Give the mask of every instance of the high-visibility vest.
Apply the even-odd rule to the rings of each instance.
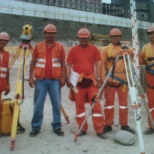
[[[148,43],[145,48],[145,55],[146,67],[145,67],[147,72],[151,74],[154,74],[154,52],[150,50],[150,43]]]
[[[37,49],[38,55],[36,63],[35,68],[34,76],[38,79],[43,79],[45,77],[45,73],[46,57],[46,46],[45,42],[41,42],[37,44]],[[53,78],[57,79],[61,78],[62,74],[61,59],[62,45],[60,43],[56,42],[55,43],[52,50],[52,71],[51,69],[53,77]]]
[[[7,51],[3,51],[2,59],[0,59],[0,91],[5,91],[7,88],[7,83],[8,85],[7,80],[8,67],[9,59],[9,53]]]

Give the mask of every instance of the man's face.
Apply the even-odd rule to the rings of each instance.
[[[52,41],[54,41],[56,36],[56,33],[50,32],[46,32],[44,33],[45,35],[45,40],[49,42]]]
[[[120,42],[121,38],[121,36],[110,36],[111,38],[111,42],[114,44],[116,44]]]
[[[89,37],[87,38],[78,38],[79,41],[81,46],[87,46],[89,42]]]
[[[154,41],[154,32],[150,32],[149,34],[148,32],[148,35],[151,41]]]
[[[1,49],[5,47],[7,45],[8,41],[9,40],[1,40],[0,38],[0,47]]]

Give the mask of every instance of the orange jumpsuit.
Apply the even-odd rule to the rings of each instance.
[[[154,49],[154,45],[153,45],[150,43],[148,43],[148,44],[144,46],[140,55],[140,63],[141,65],[145,65],[146,69],[146,74],[145,74],[147,86],[146,85],[147,90],[146,88],[148,102],[148,106],[153,119],[154,119]],[[152,129],[152,123],[151,125],[150,119],[148,119],[149,125]],[[149,59],[147,58],[153,58],[153,59]]]
[[[113,125],[114,121],[114,109],[115,95],[117,91],[117,94],[119,102],[119,122],[121,126],[126,126],[128,122],[128,110],[127,103],[128,93],[128,89],[126,75],[125,69],[124,62],[123,58],[121,58],[116,62],[115,66],[114,71],[109,78],[104,91],[105,101],[105,124],[106,126],[110,126]],[[116,57],[119,53],[121,49],[121,46],[115,46],[111,44],[103,48],[102,53],[101,66],[102,70],[101,75],[102,81],[104,81],[106,76],[110,69],[113,65],[114,61]],[[131,53],[133,52],[131,51],[130,51]]]
[[[85,76],[92,75],[94,72],[94,63],[100,60],[100,54],[98,50],[95,46],[89,44],[88,47],[85,48],[79,45],[72,48],[69,53],[67,60],[68,64],[72,64],[73,66],[73,70],[79,74],[84,74]],[[74,94],[76,109],[76,121],[79,127],[81,126],[84,120],[86,115],[85,112],[85,104],[88,97],[88,99],[91,106],[92,104],[92,98],[97,95],[98,91],[98,89],[95,84],[90,84],[90,85],[85,87],[81,87],[82,82],[82,80],[80,84],[78,83],[77,87],[79,91],[77,94],[75,92]],[[102,110],[100,102],[96,102],[96,103],[92,111],[92,117],[94,128],[96,132],[96,133],[100,133],[104,131],[104,120],[102,112]],[[82,130],[82,131],[86,132],[88,128],[88,126],[87,121]]]

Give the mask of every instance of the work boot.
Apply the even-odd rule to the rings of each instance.
[[[102,139],[107,139],[107,136],[105,132],[100,132],[102,133],[98,133],[97,136]]]
[[[112,126],[105,126],[104,128],[104,132],[108,132],[112,131]]]
[[[61,128],[59,128],[53,131],[59,136],[64,136],[64,133]]]
[[[135,134],[135,133],[134,129],[130,128],[127,124],[126,126],[121,126],[121,130],[124,130],[129,132],[133,134]]]
[[[37,136],[40,131],[38,130],[32,130],[29,135],[30,137],[34,137]]]
[[[153,134],[154,133],[154,129],[150,127],[151,128],[149,128],[146,130],[145,130],[144,134],[147,135]]]
[[[86,135],[86,132],[81,130],[79,134],[77,135],[80,136]]]

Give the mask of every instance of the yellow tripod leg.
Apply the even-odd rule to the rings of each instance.
[[[22,49],[23,48],[19,48],[11,61],[9,65],[9,68],[10,70],[18,57]]]

